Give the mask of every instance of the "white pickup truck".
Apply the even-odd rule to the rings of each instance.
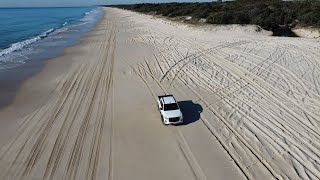
[[[175,124],[179,124],[183,122],[183,116],[178,104],[173,96],[174,95],[166,95],[162,96],[158,96],[158,98],[157,103],[158,101],[158,106],[161,116],[163,124],[166,125]]]

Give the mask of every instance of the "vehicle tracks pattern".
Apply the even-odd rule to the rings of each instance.
[[[7,169],[0,175],[0,179],[96,179],[109,174],[109,179],[112,179],[112,150],[113,88],[113,72],[116,35],[115,20],[110,20],[109,24],[98,24],[99,32],[109,34],[105,39],[98,40],[93,43],[85,56],[76,57],[75,62],[68,73],[54,91],[49,101],[32,114],[26,117],[17,134],[8,145],[2,148],[0,152],[1,163],[8,163]],[[100,153],[110,152],[109,157],[109,164],[103,166],[105,156]],[[97,59],[89,58],[92,53],[100,53]],[[101,145],[108,141],[108,147]],[[103,167],[109,168],[109,172],[106,171]],[[103,133],[109,132],[108,137]],[[111,130],[104,130],[109,127]],[[69,159],[63,162],[62,159]]]
[[[144,35],[132,39],[132,42],[156,45],[157,49],[154,50],[154,63],[138,63],[131,65],[133,69],[138,67],[144,71],[140,76],[148,84],[156,83],[167,90],[162,92],[183,92],[189,96],[193,94],[197,102],[204,106],[204,111],[201,115],[201,119],[208,129],[218,140],[248,179],[264,178],[287,179],[320,179],[320,167],[320,140],[319,132],[320,118],[320,98],[318,89],[320,72],[319,51],[319,45],[317,41],[311,41],[307,39],[299,39],[299,44],[289,38],[255,36],[253,41],[246,36],[242,37],[233,36],[221,38],[202,31],[196,32],[204,36],[194,37],[191,32],[196,30],[186,27],[191,34],[182,34],[172,25],[168,25],[166,32],[157,31],[155,26],[142,25],[144,21],[142,17],[139,23],[144,28],[138,28]],[[310,47],[302,45],[301,40]],[[175,86],[175,82],[180,84]]]

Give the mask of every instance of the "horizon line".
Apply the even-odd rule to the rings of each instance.
[[[8,7],[10,6],[6,7],[0,7],[0,9],[16,9],[31,8],[29,9],[34,8],[72,8],[87,7],[101,6],[105,6],[103,5],[89,5],[85,6],[22,6],[18,7],[20,6],[16,7],[12,6]]]

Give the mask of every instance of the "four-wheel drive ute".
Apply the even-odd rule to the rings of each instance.
[[[174,95],[167,95],[163,96],[158,96],[158,101],[157,99],[158,105],[158,107],[161,115],[162,121],[164,125],[175,124],[179,124],[183,122],[183,116],[178,104],[173,96]]]

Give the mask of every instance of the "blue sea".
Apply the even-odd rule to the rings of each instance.
[[[75,44],[80,37],[94,27],[94,26],[102,16],[104,12],[98,7],[82,7],[78,8],[0,8],[0,71],[6,70],[22,66],[31,61],[39,61],[61,55],[65,47]]]

